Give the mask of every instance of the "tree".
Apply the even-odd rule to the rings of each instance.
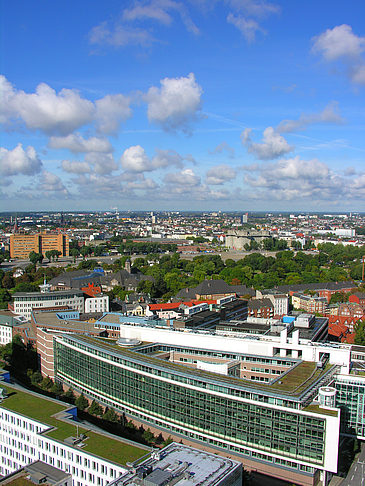
[[[76,258],[79,256],[80,252],[78,248],[73,248],[70,250],[70,254],[73,258],[74,263],[76,263]]]
[[[33,251],[29,253],[29,259],[32,264],[37,265],[37,263],[42,263],[43,259],[43,257],[42,253],[37,253]]]
[[[3,289],[12,289],[14,286],[14,279],[10,273],[5,273],[5,274],[2,280],[2,285]]]
[[[11,300],[11,294],[5,289],[0,289],[0,309],[4,309],[7,308],[8,304]]]
[[[173,440],[171,436],[170,436],[163,442],[163,446],[165,447],[173,442]]]
[[[38,370],[29,374],[30,380],[32,385],[38,385],[42,382],[43,378],[43,377],[40,371]]]
[[[63,393],[63,387],[61,383],[57,382],[56,381],[50,389],[50,391],[56,395],[62,395]]]
[[[153,434],[149,428],[143,432],[142,436],[145,441],[149,444],[153,442],[155,438],[154,434]]]
[[[81,254],[84,259],[91,253],[90,250],[91,249],[87,246],[83,246],[80,251]]]
[[[83,411],[88,407],[89,403],[88,401],[82,393],[76,400],[75,403],[76,407],[81,411]]]
[[[117,423],[118,421],[118,416],[115,411],[111,408],[107,408],[104,413],[103,415],[103,419],[110,422]]]
[[[69,388],[63,395],[66,401],[71,403],[75,403],[75,396],[72,388]]]
[[[41,388],[43,388],[45,390],[49,390],[53,387],[54,383],[52,379],[48,376],[45,376],[40,384]]]
[[[88,410],[88,414],[89,413],[92,415],[99,416],[99,417],[103,415],[103,408],[94,400],[93,400]]]
[[[355,336],[354,340],[355,344],[365,346],[365,321],[358,321],[355,328]]]

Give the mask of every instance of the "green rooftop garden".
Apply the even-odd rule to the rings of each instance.
[[[62,442],[62,441],[71,436],[75,437],[77,432],[76,425],[58,419],[53,415],[66,410],[71,406],[61,404],[38,395],[34,395],[14,388],[6,382],[5,387],[10,395],[1,403],[1,407],[21,414],[39,421],[54,428],[45,434]],[[125,442],[121,439],[113,439],[107,436],[91,431],[84,427],[79,426],[79,434],[85,434],[88,438],[84,441],[85,445],[82,450],[96,455],[113,462],[123,465],[130,461],[134,461],[146,453],[146,450],[131,445]]]
[[[72,336],[79,340],[88,342],[91,344],[113,353],[132,358],[143,363],[149,363],[154,366],[161,367],[175,372],[193,374],[198,379],[200,377],[220,382],[224,385],[237,386],[237,385],[246,389],[258,389],[264,391],[276,392],[293,396],[299,396],[311,385],[328,371],[333,366],[327,363],[324,368],[316,368],[316,363],[303,361],[296,366],[294,366],[274,383],[265,383],[217,374],[209,371],[190,368],[184,365],[161,360],[154,356],[140,353],[132,349],[125,349],[115,344],[110,344],[97,338],[82,335]]]
[[[302,409],[307,412],[311,412],[329,415],[338,417],[338,411],[319,407],[319,405],[315,404],[310,404],[306,408]]]

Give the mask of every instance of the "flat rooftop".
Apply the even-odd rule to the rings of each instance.
[[[208,485],[206,486],[218,484],[236,469],[241,469],[241,464],[235,461],[180,444],[173,443],[155,454],[151,454],[149,458],[138,464],[134,464],[134,469],[120,477],[111,484],[114,486],[136,486],[142,484],[137,472],[144,470],[148,473],[144,479],[144,484],[155,485],[165,484],[179,486]]]
[[[94,347],[101,348],[106,352],[121,357],[125,356],[136,362],[144,364],[149,364],[157,369],[165,370],[167,369],[186,376],[191,379],[204,379],[204,381],[232,388],[238,388],[250,392],[256,392],[260,391],[265,394],[274,395],[278,395],[297,400],[316,382],[325,376],[334,366],[327,363],[324,368],[317,368],[316,363],[303,361],[299,362],[277,379],[270,383],[258,382],[223,375],[204,370],[193,369],[183,365],[165,361],[149,355],[138,353],[137,350],[129,349],[125,349],[115,344],[110,344],[105,340],[82,335],[74,335],[72,336],[65,336],[65,339],[76,339],[77,341],[86,342]]]
[[[58,484],[62,481],[66,482],[68,480],[72,479],[72,475],[45,463],[41,461],[36,461],[15,472],[8,477],[0,481],[0,484],[4,484],[12,486],[24,486],[37,484],[41,484],[47,486]]]
[[[55,291],[45,292],[17,292],[11,295],[15,298],[20,297],[24,297],[35,298],[49,296],[57,296],[61,297],[63,296],[67,296],[71,294],[78,295],[80,296],[83,295],[83,291],[75,289],[72,289],[68,290]]]
[[[50,429],[41,435],[46,435],[63,443],[68,438],[76,435],[76,428],[77,422],[73,423],[61,420],[57,415],[62,412],[66,412],[71,406],[57,400],[51,400],[41,395],[17,389],[10,384],[3,382],[1,386],[5,387],[9,396],[2,401],[0,408],[7,409],[38,421],[42,424],[49,425]],[[79,425],[79,434],[85,434],[87,438],[84,442],[85,446],[81,450],[82,450],[123,466],[128,462],[136,460],[147,452],[143,447],[137,447],[130,444],[117,437],[113,438],[105,434],[95,432]],[[74,450],[80,450],[78,447]]]

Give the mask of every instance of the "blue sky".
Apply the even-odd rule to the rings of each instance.
[[[223,0],[76,1],[1,1],[1,93],[0,210],[93,210],[110,208],[152,210],[212,210],[365,211],[365,3],[358,0],[307,1]]]

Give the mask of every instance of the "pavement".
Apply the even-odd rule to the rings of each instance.
[[[365,444],[361,442],[361,451],[355,458],[352,464],[346,477],[339,483],[332,483],[333,479],[337,479],[333,477],[330,483],[330,486],[365,486]]]

